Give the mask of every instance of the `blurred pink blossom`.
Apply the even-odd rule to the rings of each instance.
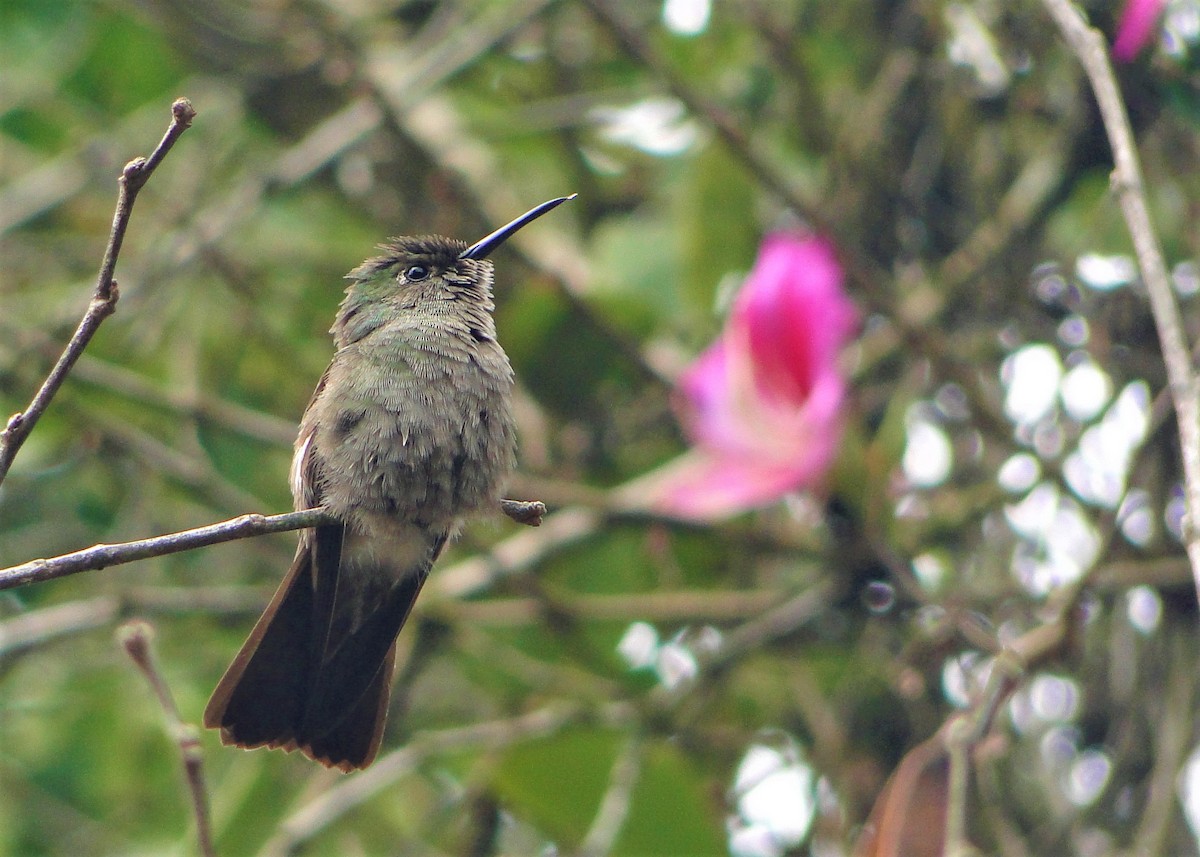
[[[832,463],[841,435],[841,411],[847,386],[838,365],[839,352],[856,327],[856,314],[842,288],[842,270],[828,241],[779,232],[765,238],[755,265],[739,294],[722,336],[688,368],[678,388],[681,420],[694,448],[655,474],[642,487],[654,509],[688,518],[719,518],[778,500],[791,491],[817,485]]]
[[[1122,12],[1113,46],[1113,57],[1121,62],[1131,62],[1151,40],[1155,33],[1157,23],[1165,6],[1165,0],[1127,0]]]

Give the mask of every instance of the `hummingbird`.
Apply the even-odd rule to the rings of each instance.
[[[379,246],[383,254],[365,261],[346,276],[350,282],[331,330],[336,350],[301,419],[289,481],[296,509],[324,506],[338,521],[302,531],[293,563],[253,630],[216,687],[204,713],[204,726],[220,730],[223,743],[249,749],[261,747],[295,750],[328,767],[346,772],[367,767],[379,752],[389,702],[396,640],[436,559],[466,516],[496,508],[504,480],[516,464],[516,430],[510,402],[515,375],[497,339],[492,291],[494,268],[487,256],[521,228],[576,195],[547,201],[473,244],[441,236],[399,237]]]

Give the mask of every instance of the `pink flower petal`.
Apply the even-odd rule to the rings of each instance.
[[[799,240],[790,235],[776,234],[766,238],[757,264],[739,297],[734,323],[745,323],[750,333],[750,345],[759,371],[758,380],[764,394],[783,396],[795,401],[807,394],[817,372],[835,357],[853,322],[853,312],[841,291],[841,271],[831,246],[820,239]]]
[[[1128,0],[1122,12],[1113,46],[1113,57],[1121,62],[1132,62],[1154,36],[1157,23],[1165,6],[1165,0]]]
[[[793,489],[795,484],[794,474],[786,470],[762,467],[751,461],[722,458],[697,449],[674,461],[670,468],[659,472],[661,489],[650,496],[651,504],[661,512],[684,518],[709,519],[727,517],[753,507],[773,502]]]
[[[841,288],[841,270],[831,245],[819,239],[785,234],[768,236],[737,300],[723,335],[700,356],[679,384],[681,420],[696,449],[655,475],[646,489],[655,508],[687,517],[722,516],[774,501],[791,491],[817,484],[832,462],[840,437],[840,415],[845,389],[837,362],[838,354],[856,324],[854,310]]]

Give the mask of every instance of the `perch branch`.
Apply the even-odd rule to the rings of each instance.
[[[196,112],[187,99],[177,99],[172,106],[172,121],[164,136],[149,158],[138,158],[126,164],[118,181],[119,185],[118,200],[111,230],[94,292],[86,312],[70,341],[30,403],[24,410],[13,414],[0,434],[0,483],[4,480],[16,455],[102,322],[115,311],[119,291],[113,275],[137,195],[177,140],[191,124]]]
[[[153,557],[161,556],[243,538],[316,526],[337,521],[323,507],[277,515],[249,514],[214,524],[155,537],[117,544],[101,544],[82,550],[48,559],[37,559],[23,564],[0,570],[0,590],[12,588]]]
[[[79,551],[46,559],[38,559],[0,570],[0,591],[79,573],[249,537],[337,523],[338,519],[322,507],[293,512],[267,516],[253,513],[202,527],[124,543],[96,545]],[[515,521],[533,527],[539,526],[546,510],[544,505],[536,501],[502,500],[500,509]]]

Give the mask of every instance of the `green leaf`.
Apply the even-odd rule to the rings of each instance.
[[[621,739],[617,733],[582,727],[563,732],[547,739],[517,745],[507,752],[497,770],[493,786],[506,808],[540,828],[566,851],[574,850],[583,840],[608,785],[611,770]]]
[[[680,247],[679,286],[690,306],[702,318],[711,318],[722,297],[718,288],[725,276],[745,274],[752,266],[762,230],[754,212],[755,194],[744,169],[723,146],[706,146],[692,161],[676,206]]]
[[[633,791],[629,813],[613,851],[613,855],[637,855],[641,857],[699,857],[706,855],[726,855],[728,850],[723,830],[723,810],[712,797],[717,791],[698,774],[693,765],[675,745],[666,741],[658,741],[644,747],[638,779]]]

